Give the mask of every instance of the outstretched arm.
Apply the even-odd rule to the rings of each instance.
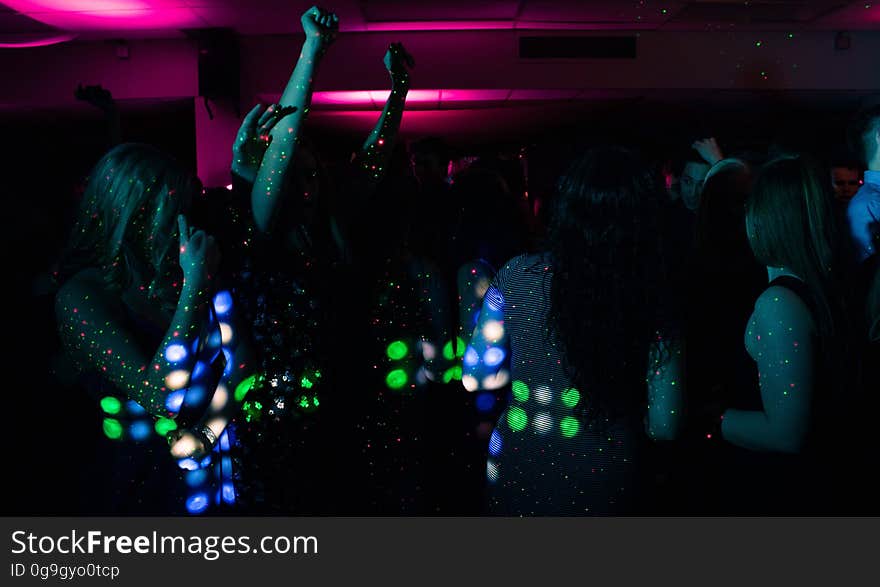
[[[213,276],[219,262],[216,244],[213,239],[201,231],[191,232],[184,219],[180,216],[180,261],[184,274],[184,282],[174,315],[158,349],[146,352],[136,343],[137,333],[133,332],[120,307],[118,296],[107,292],[100,275],[81,275],[73,278],[60,290],[56,299],[56,311],[61,329],[62,339],[68,352],[81,367],[101,374],[129,398],[139,403],[154,416],[168,416],[166,400],[169,393],[189,386],[196,359],[193,348],[207,323]]]
[[[372,184],[378,183],[387,171],[396,138],[400,127],[409,86],[409,68],[414,67],[414,60],[401,43],[393,43],[384,56],[384,63],[391,77],[392,87],[384,108],[374,128],[353,161],[357,167],[363,171]]]
[[[255,225],[260,232],[267,233],[271,230],[283,196],[284,188],[289,181],[293,157],[303,122],[309,110],[313,88],[313,79],[322,56],[338,32],[338,18],[333,14],[312,6],[302,17],[301,21],[306,37],[302,50],[292,75],[281,97],[279,104],[282,109],[294,109],[269,132],[270,141],[258,171],[251,195]]]

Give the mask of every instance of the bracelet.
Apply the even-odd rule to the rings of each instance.
[[[218,438],[211,428],[205,425],[195,429],[192,431],[194,435],[205,444],[206,452],[211,452]]]

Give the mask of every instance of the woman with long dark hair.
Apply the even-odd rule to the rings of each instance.
[[[491,390],[512,382],[512,402],[502,413],[490,439],[487,469],[491,512],[509,514],[610,514],[631,512],[638,508],[639,446],[646,433],[655,439],[671,439],[677,435],[681,410],[679,348],[673,335],[675,330],[665,312],[664,251],[658,219],[663,193],[652,175],[632,153],[615,147],[590,151],[573,163],[561,181],[545,253],[515,257],[498,273],[485,297],[479,321],[464,358],[464,385],[470,390]]]
[[[833,487],[845,481],[836,475],[844,457],[843,442],[858,430],[843,431],[842,424],[855,418],[855,366],[845,282],[847,271],[839,226],[824,174],[804,156],[777,158],[765,166],[756,181],[746,209],[746,231],[752,251],[759,262],[766,266],[769,283],[759,296],[745,329],[746,350],[757,365],[758,379],[753,400],[727,409],[719,421],[722,439],[744,451],[734,453],[740,458],[730,459],[724,509],[762,513],[807,512],[816,513],[844,506],[833,501]]]

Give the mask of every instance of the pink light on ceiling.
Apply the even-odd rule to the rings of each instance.
[[[58,44],[69,41],[76,38],[77,34],[63,34],[47,36],[39,36],[18,34],[14,37],[18,40],[12,41],[4,40],[0,40],[0,48],[29,48],[46,46]],[[2,37],[8,39],[9,35]]]
[[[442,20],[438,21],[388,21],[382,22],[344,23],[340,29],[345,32],[429,32],[479,30],[571,30],[575,31],[598,30],[617,30],[622,28],[620,23],[544,21],[495,20]],[[628,29],[638,29],[655,28],[656,24],[634,21],[626,24]]]
[[[495,105],[507,102],[550,101],[570,100],[581,94],[580,90],[534,89],[414,89],[409,91],[406,102],[408,107],[422,110],[452,108],[458,108],[475,105]],[[388,97],[390,90],[372,90],[368,91],[320,91],[313,94],[312,105],[331,109],[348,108],[364,110],[381,109]],[[261,97],[267,102],[276,102],[280,96],[266,95]]]
[[[35,20],[64,30],[73,31],[155,29],[172,29],[204,26],[204,23],[183,0],[4,0],[4,5]]]

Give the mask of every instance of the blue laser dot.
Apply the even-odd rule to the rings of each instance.
[[[475,403],[476,407],[479,412],[487,412],[491,410],[494,406],[496,400],[494,394],[488,392],[484,392],[477,395]]]
[[[192,385],[185,393],[184,400],[180,403],[189,406],[198,406],[205,400],[206,394],[206,387],[198,385]]]
[[[178,465],[181,469],[185,470],[192,471],[199,469],[199,463],[195,459],[189,458],[185,458],[178,461]]]
[[[229,437],[227,431],[224,431],[220,438],[219,447],[220,445],[221,450],[227,451],[230,450],[230,442]]]
[[[186,359],[188,352],[185,346],[179,343],[174,343],[167,346],[165,352],[165,358],[170,363],[178,363]]]
[[[186,501],[186,509],[191,514],[199,514],[205,511],[209,504],[209,500],[206,494],[202,492],[189,496]]]
[[[232,353],[228,348],[223,348],[222,350],[226,361],[226,365],[224,369],[223,376],[229,376],[234,368],[233,357]]]
[[[222,343],[222,336],[221,332],[219,328],[212,331],[212,333],[208,336],[207,341],[208,348],[215,349],[221,347]]]
[[[204,375],[206,371],[207,367],[206,363],[202,361],[198,361],[194,367],[191,375],[191,379],[197,379]]]
[[[193,342],[191,346],[191,349],[193,353],[197,353],[199,346],[199,337],[196,337]]]
[[[166,408],[170,411],[175,413],[179,412],[184,400],[185,394],[185,390],[178,390],[169,394],[166,398]]]
[[[490,455],[497,457],[500,453],[503,447],[503,441],[501,436],[496,428],[492,433],[490,437],[488,450]]]
[[[152,429],[149,422],[145,420],[137,420],[130,425],[129,432],[129,436],[134,440],[139,442],[145,440],[150,436]]]
[[[472,347],[468,346],[463,359],[464,365],[470,367],[476,366],[479,361],[479,355],[477,351]]]
[[[202,469],[209,467],[211,463],[211,455],[206,455],[202,460],[199,465]]]
[[[502,348],[498,347],[490,347],[485,351],[483,358],[484,363],[489,367],[494,367],[500,364],[504,361],[506,354]]]
[[[200,487],[208,480],[209,473],[207,469],[195,469],[197,470],[188,471],[185,476],[185,480],[188,486],[195,488]]]
[[[234,504],[236,500],[236,496],[234,487],[232,483],[228,481],[223,483],[221,488],[222,498],[225,503],[230,504]]]
[[[213,303],[216,314],[221,315],[227,314],[232,308],[233,301],[230,292],[225,290],[217,293],[214,298]]]
[[[146,414],[146,410],[139,404],[133,400],[129,400],[126,404],[126,409],[129,415],[134,416],[140,416]]]
[[[491,285],[485,294],[484,301],[489,310],[494,312],[498,312],[502,310],[504,305],[504,298],[502,293],[498,289]]]

